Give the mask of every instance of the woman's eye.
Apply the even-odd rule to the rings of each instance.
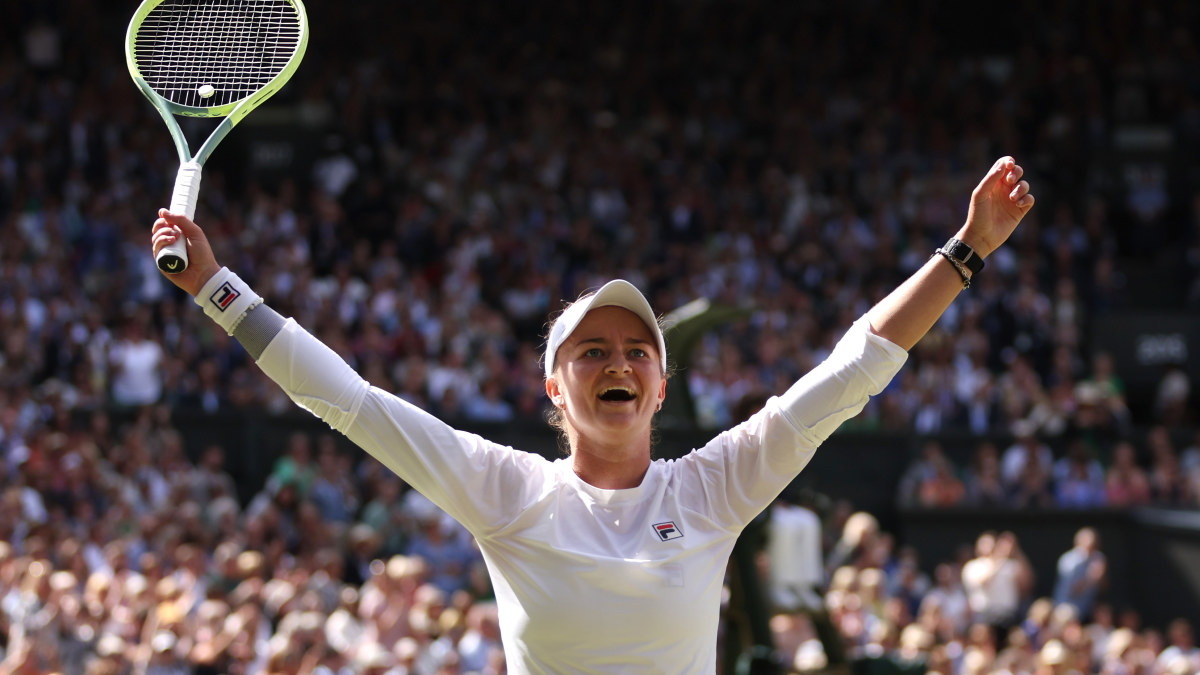
[[[632,357],[637,358],[644,358],[648,356],[647,352],[645,350],[638,348],[634,348],[630,353]]]
[[[598,348],[591,348],[586,351],[584,355],[590,358],[600,357],[602,355],[602,351]]]

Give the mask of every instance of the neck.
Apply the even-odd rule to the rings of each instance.
[[[627,489],[639,486],[649,467],[650,461],[650,451],[648,439],[644,445],[631,451],[628,446],[606,446],[589,443],[578,437],[570,438],[571,452],[574,472],[582,480],[592,486],[603,489]]]

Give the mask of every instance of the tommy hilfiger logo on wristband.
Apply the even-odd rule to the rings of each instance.
[[[216,305],[218,309],[222,312],[242,294],[232,286],[229,282],[224,282],[210,297],[210,301]]]

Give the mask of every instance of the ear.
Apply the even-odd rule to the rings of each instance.
[[[549,376],[545,382],[545,386],[547,395],[555,406],[561,407],[563,404],[563,395],[561,389],[554,376]]]
[[[667,382],[665,378],[664,378],[660,386],[660,390],[657,397],[658,401],[658,406],[660,410],[665,399]]]

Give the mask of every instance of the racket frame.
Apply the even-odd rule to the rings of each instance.
[[[127,66],[134,82],[163,118],[178,154],[180,165],[177,175],[170,208],[174,212],[182,212],[190,219],[194,218],[203,165],[217,146],[239,122],[287,83],[298,68],[307,48],[309,28],[306,10],[301,0],[284,0],[295,7],[298,17],[298,41],[294,53],[280,72],[260,88],[241,99],[211,107],[182,105],[174,102],[156,92],[142,75],[137,65],[135,50],[137,30],[150,12],[168,0],[143,0],[132,17],[126,32],[125,51]],[[223,118],[197,150],[193,151],[176,117]],[[163,248],[156,257],[159,268],[172,274],[182,272],[187,266],[186,242],[182,240]]]

